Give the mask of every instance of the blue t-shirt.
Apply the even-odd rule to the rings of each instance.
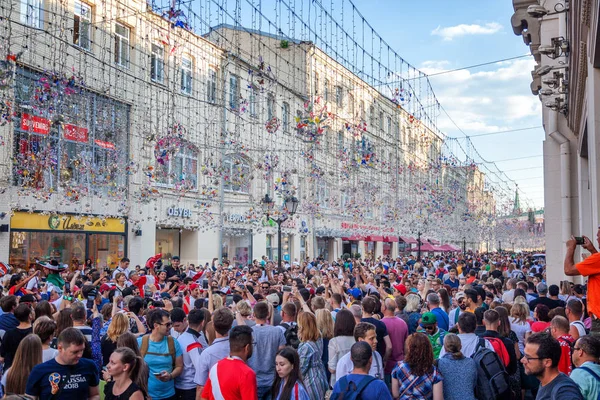
[[[379,379],[375,379],[367,385],[361,393],[361,398],[364,400],[392,400],[392,397],[384,381]],[[370,377],[369,375],[353,374],[345,375],[349,382],[353,382],[358,387],[363,379]],[[342,391],[341,384],[342,378],[336,382],[330,398],[333,399],[338,399]]]
[[[50,399],[53,394],[57,392],[62,381],[66,379],[70,371],[69,381],[65,383],[59,397],[62,400],[83,400],[88,399],[90,387],[97,387],[99,384],[99,377],[97,368],[93,361],[81,358],[77,365],[61,365],[54,359],[45,362],[34,367],[27,381],[26,390],[26,395],[36,396],[41,399]]]
[[[150,375],[148,382],[148,395],[154,399],[161,399],[171,397],[175,395],[175,391],[174,380],[163,382],[156,378],[154,374],[158,374],[164,371],[169,373],[173,371],[173,361],[168,348],[167,336],[165,336],[161,342],[154,342],[149,339],[148,353],[162,354],[161,355],[147,354],[144,358],[149,368]],[[182,356],[182,351],[178,341],[174,339],[176,357]],[[138,340],[138,345],[141,349],[142,343],[142,336]]]
[[[435,314],[437,322],[438,327],[446,331],[450,330],[449,329],[449,318],[447,313],[442,309],[438,307],[431,310],[432,313]]]

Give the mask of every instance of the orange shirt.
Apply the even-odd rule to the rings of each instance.
[[[591,255],[576,265],[578,272],[583,276],[588,276],[587,304],[588,312],[596,317],[600,317],[600,252]]]

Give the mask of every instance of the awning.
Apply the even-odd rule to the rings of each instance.
[[[452,247],[452,246],[448,244],[445,244],[438,247],[441,249],[447,252],[452,252],[456,250]]]
[[[349,237],[341,237],[342,241],[358,241],[365,240],[365,237],[363,236],[357,235],[353,235]]]
[[[436,240],[432,239],[426,239],[428,242],[435,246],[438,245],[440,245],[440,242]]]
[[[430,252],[442,252],[446,251],[439,246],[435,246],[429,243],[425,242],[424,241],[421,245],[421,251]],[[412,249],[414,250],[418,250],[418,246]]]
[[[417,244],[417,240],[411,237],[406,236],[404,237],[400,236],[399,239],[404,242],[408,244]]]
[[[376,242],[382,242],[384,241],[384,237],[382,236],[375,235],[371,235],[366,237],[365,241]]]
[[[384,242],[399,242],[399,238],[396,236],[384,236]]]

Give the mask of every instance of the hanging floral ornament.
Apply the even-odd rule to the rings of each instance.
[[[276,78],[270,66],[265,64],[263,60],[262,56],[259,56],[259,63],[256,69],[248,69],[248,88],[252,90],[256,93],[263,93],[269,90],[276,80]]]
[[[344,125],[345,126],[345,130],[354,138],[358,138],[362,136],[366,131],[367,133],[367,125],[366,121],[364,121],[360,120],[359,122],[353,123],[346,122]]]
[[[272,118],[268,120],[265,124],[265,129],[266,127],[267,132],[272,134],[277,132],[279,129],[281,123],[278,117],[272,117]]]
[[[295,117],[296,127],[296,131],[298,135],[303,141],[310,142],[317,142],[319,138],[323,136],[327,127],[329,127],[333,115],[327,111],[327,106],[323,104],[321,98],[317,97],[314,101],[308,100],[304,103],[304,110],[302,114]]]
[[[395,88],[393,91],[392,96],[392,100],[396,105],[400,107],[404,107],[410,103],[412,97],[412,93],[402,88]]]

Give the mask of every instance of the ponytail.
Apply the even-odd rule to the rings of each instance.
[[[149,377],[149,370],[147,365],[142,357],[138,355],[132,350],[126,347],[120,347],[115,350],[115,352],[121,355],[121,363],[132,365],[129,374],[130,379],[139,387],[143,394],[144,398],[146,398],[148,394],[148,387],[147,385]]]

